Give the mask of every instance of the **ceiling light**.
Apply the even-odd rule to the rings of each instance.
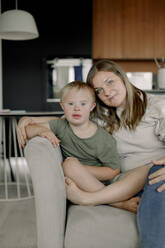
[[[5,12],[0,15],[0,37],[1,39],[12,40],[28,40],[37,38],[39,35],[37,27],[34,19],[32,15],[29,13],[23,10],[18,10],[17,7],[17,0],[16,1],[16,9],[12,10],[9,10]]]

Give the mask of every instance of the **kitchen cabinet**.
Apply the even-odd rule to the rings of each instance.
[[[149,59],[165,57],[165,31],[164,33],[165,25],[165,0],[116,0],[118,1],[110,0],[93,0],[93,58],[96,59],[102,58],[123,59]]]

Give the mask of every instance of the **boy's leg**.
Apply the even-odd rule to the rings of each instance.
[[[161,192],[158,192],[157,189],[159,186],[165,182],[165,180],[155,184],[151,185],[149,183],[148,177],[147,180],[142,197],[138,210],[138,214],[137,217],[139,230],[141,241],[141,248],[152,248],[150,247],[159,248],[165,248],[165,190]],[[155,165],[150,169],[149,174],[149,175],[155,171],[165,166],[163,165]]]
[[[85,192],[81,190],[72,182],[67,185],[67,193],[68,199],[75,203],[79,204],[88,205],[110,204],[113,203],[127,200],[132,197],[140,191],[144,186],[149,169],[149,167],[147,166],[141,166],[130,171],[122,176],[120,180],[114,183],[103,188],[99,191],[95,192]]]
[[[63,166],[64,175],[67,177],[68,177],[74,181],[74,182],[81,190],[89,192],[94,192],[102,189],[105,187],[103,183],[102,183],[87,170],[76,158],[71,157],[69,158],[68,158],[64,161],[62,166]]]

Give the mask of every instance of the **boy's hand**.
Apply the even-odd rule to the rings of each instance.
[[[59,145],[60,141],[54,134],[53,132],[49,130],[44,130],[46,131],[43,131],[40,133],[39,134],[40,137],[46,138],[51,142],[54,147],[57,147]]]
[[[17,137],[19,145],[20,146],[24,147],[26,142],[27,135],[26,134],[25,128],[30,124],[33,124],[34,123],[32,117],[23,117],[19,120],[18,124],[16,132],[17,130]]]
[[[109,172],[109,179],[111,179],[115,178],[119,173],[120,175],[120,169],[113,169],[109,167],[108,166]]]

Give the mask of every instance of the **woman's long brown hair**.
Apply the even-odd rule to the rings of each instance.
[[[114,62],[109,59],[102,59],[94,63],[89,72],[87,78],[87,83],[93,87],[92,81],[97,72],[100,71],[112,72],[118,76],[120,77],[126,88],[126,107],[123,111],[120,118],[117,115],[116,111],[116,107],[111,107],[106,105],[100,100],[98,96],[96,96],[97,100],[97,105],[94,111],[94,116],[101,119],[105,121],[106,125],[106,127],[112,135],[113,131],[117,131],[120,127],[125,126],[123,127],[128,128],[131,130],[135,130],[137,126],[141,120],[146,110],[147,103],[147,99],[146,94],[145,92],[137,88],[129,82],[129,81],[125,72]]]

